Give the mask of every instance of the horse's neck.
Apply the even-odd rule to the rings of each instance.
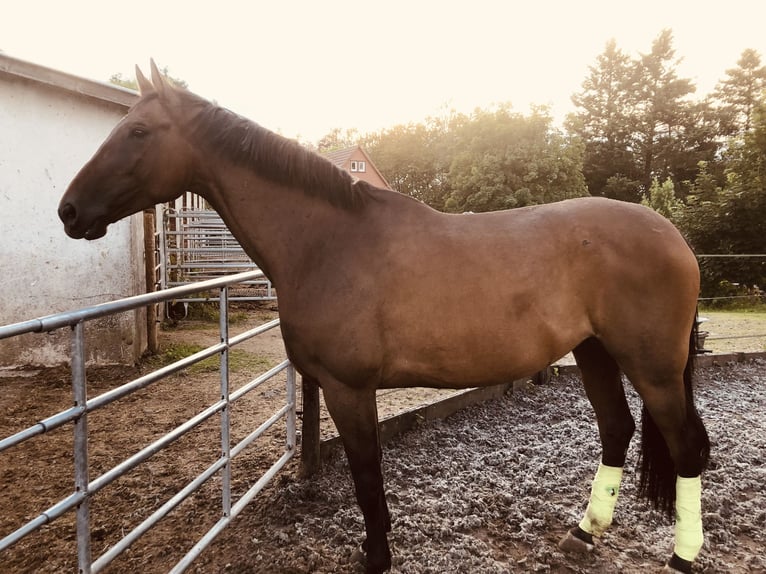
[[[209,182],[198,191],[218,212],[245,251],[279,288],[280,283],[296,281],[295,271],[308,263],[307,258],[315,259],[323,256],[322,247],[333,249],[326,239],[339,224],[346,228],[353,224],[351,216],[322,198],[315,197],[299,189],[293,189],[265,180],[246,168],[233,166],[222,170]]]

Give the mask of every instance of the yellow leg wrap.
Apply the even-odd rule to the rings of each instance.
[[[618,496],[623,471],[622,467],[614,467],[600,464],[592,484],[591,494],[588,506],[579,527],[586,532],[595,536],[601,536],[611,523]]]
[[[692,478],[686,478],[678,476],[676,482],[676,502],[675,545],[674,552],[681,558],[691,562],[696,558],[703,544],[703,532],[701,514],[701,480],[699,476]]]

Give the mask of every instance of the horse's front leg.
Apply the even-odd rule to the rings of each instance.
[[[628,446],[635,429],[635,424],[625,397],[619,367],[600,342],[595,339],[588,339],[574,350],[574,356],[581,371],[586,393],[596,415],[602,447],[602,460],[592,484],[591,495],[583,519],[565,535],[559,544],[561,550],[574,552],[588,552],[594,549],[594,537],[599,538],[611,524],[620,487]]]
[[[385,498],[381,462],[381,448],[378,430],[377,408],[374,389],[358,389],[350,388],[336,381],[321,380],[326,405],[342,439],[354,482],[357,500],[363,514],[366,532],[366,539],[362,546],[366,554],[366,573],[371,574],[379,574],[389,569],[391,565],[391,556],[387,539],[387,533],[391,528],[389,512]]]

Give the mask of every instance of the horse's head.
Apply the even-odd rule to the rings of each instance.
[[[58,212],[68,235],[74,238],[96,239],[104,235],[109,224],[159,203],[172,200],[188,189],[194,162],[191,148],[180,132],[170,113],[180,96],[177,90],[163,78],[152,60],[151,67],[151,82],[135,67],[140,91],[140,99],[114,129],[95,154],[76,176],[61,199]]]

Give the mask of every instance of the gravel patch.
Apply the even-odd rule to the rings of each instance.
[[[389,537],[393,555],[393,573],[410,574],[540,572],[575,573],[659,571],[672,550],[673,526],[637,498],[638,431],[632,443],[614,522],[591,556],[564,555],[556,546],[561,536],[582,517],[600,454],[595,418],[577,375],[562,375],[546,386],[530,386],[504,398],[464,410],[446,420],[429,423],[390,442],[384,449],[384,473],[393,529]],[[766,361],[755,362],[698,370],[697,404],[712,440],[711,466],[703,477],[703,520],[707,537],[694,572],[766,572]],[[350,475],[344,456],[328,463],[319,479],[297,479],[294,472],[283,475],[274,487],[267,489],[223,536],[207,560],[204,553],[191,571],[353,573],[362,569],[349,558],[363,537],[363,522],[353,494]],[[627,384],[633,418],[640,419],[640,401]]]

